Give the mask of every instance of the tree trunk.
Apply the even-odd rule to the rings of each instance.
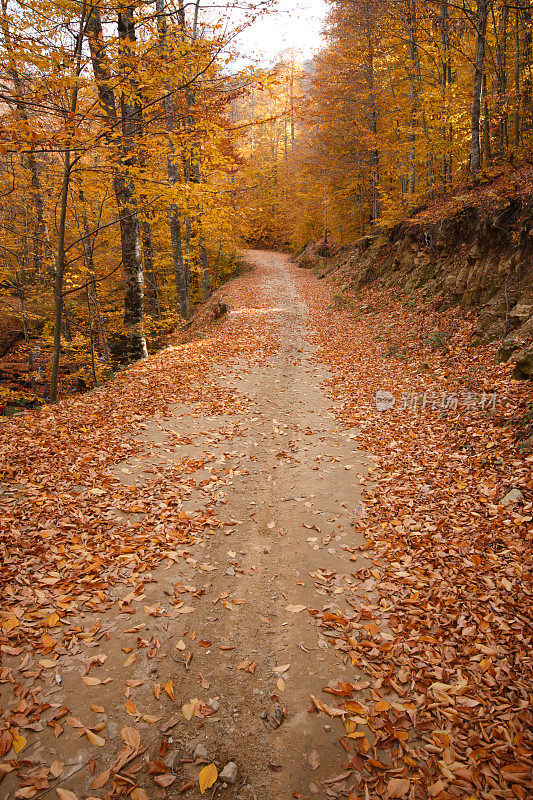
[[[408,71],[410,83],[410,116],[408,140],[410,142],[409,157],[409,172],[407,188],[408,194],[412,196],[415,194],[415,130],[418,101],[418,95],[415,83],[416,79],[415,75],[417,64],[416,31],[416,27],[415,6],[413,1],[409,0],[409,18],[408,22],[409,38],[409,49],[410,67]]]
[[[120,158],[115,167],[113,182],[119,217],[122,260],[125,282],[124,317],[129,358],[134,361],[147,355],[143,323],[144,287],[139,217],[134,183],[128,172],[128,166],[134,162],[133,152],[129,150],[137,123],[136,116],[138,109],[128,101],[123,85],[120,105],[122,129],[120,145]],[[93,5],[87,25],[93,69],[100,102],[110,129],[116,130],[118,118],[114,91],[111,87],[111,77],[105,54],[100,9]],[[119,11],[119,37],[122,41],[122,78],[131,84],[131,73],[126,62],[127,50],[124,46],[125,40],[134,41],[134,24],[131,10],[121,7]]]
[[[66,221],[71,174],[71,147],[75,134],[74,122],[77,108],[78,88],[77,81],[71,91],[69,114],[65,113],[65,119],[68,136],[67,140],[68,144],[64,152],[64,160],[60,199],[60,211],[58,231],[57,256],[54,284],[54,299],[55,303],[54,318],[54,339],[51,370],[50,393],[50,398],[53,403],[57,400],[59,367],[61,344],[61,329],[63,305],[63,281],[66,264],[65,240],[66,228]],[[86,3],[83,1],[75,50],[76,66],[76,76],[80,76],[81,68],[81,56],[85,25]]]
[[[202,230],[202,209],[199,203],[196,208],[197,217],[196,221],[200,272],[201,296],[202,302],[206,301],[211,294],[209,270],[205,240]],[[185,172],[185,180],[193,183],[200,184],[202,180],[197,144],[193,141],[186,161]],[[190,133],[194,132],[194,120],[192,111],[196,103],[196,89],[194,81],[185,89],[185,97],[187,109],[187,125]],[[187,212],[186,219],[186,268],[188,273],[190,266],[190,260],[192,225],[191,215]],[[188,36],[191,43],[195,42],[197,37],[200,0],[195,0],[194,7],[194,18],[191,32]],[[179,16],[182,35],[186,36],[183,0],[179,0]]]
[[[476,52],[475,56],[471,122],[471,149],[470,170],[476,182],[481,168],[481,145],[480,130],[481,104],[485,55],[488,6],[489,0],[477,0],[476,26],[477,30]]]
[[[291,144],[291,150],[294,150],[295,136],[295,122],[294,99],[294,52],[291,55],[290,82],[290,90],[289,94],[290,100],[290,122]]]
[[[444,186],[446,186],[448,179],[449,147],[448,140],[448,124],[446,120],[447,114],[447,97],[448,75],[450,68],[450,54],[448,24],[448,0],[444,0],[441,5],[441,11],[442,15],[441,20],[441,30],[442,50],[443,54],[442,59],[442,74],[441,78],[442,92],[442,178]]]
[[[497,105],[499,149],[500,153],[500,158],[503,159],[508,146],[507,119],[506,103],[507,83],[507,37],[508,15],[508,7],[505,1],[501,12],[499,36],[497,31],[495,31],[497,45],[496,49],[497,61],[497,76],[498,96]]]
[[[176,202],[172,202],[169,211],[169,224],[172,250],[177,308],[181,316],[185,319],[190,318],[189,276],[184,260],[183,253],[180,210]],[[179,182],[179,174],[172,132],[175,128],[173,89],[172,85],[167,81],[165,85],[165,94],[163,103],[167,128],[169,135],[167,140],[169,152],[167,159],[167,175],[170,186],[176,186]],[[165,0],[156,0],[156,8],[161,58],[163,62],[168,59],[167,25],[166,20],[166,7]],[[180,12],[180,24],[184,25],[184,21]]]
[[[149,307],[152,314],[155,314],[159,319],[161,315],[157,279],[155,271],[153,256],[152,227],[146,211],[141,212],[141,233],[143,260],[143,271],[145,278],[145,283],[146,287],[145,291],[146,303]],[[145,199],[141,197],[141,203]]]
[[[519,147],[520,141],[520,37],[519,33],[520,17],[520,5],[519,0],[516,0],[515,13],[515,99],[514,124],[514,143],[515,149]]]
[[[525,71],[524,80],[523,103],[523,113],[522,126],[525,131],[533,131],[533,57],[532,59],[533,41],[532,7],[530,0],[521,0],[520,4],[522,8],[524,23],[524,73]]]
[[[104,324],[99,302],[93,258],[94,240],[91,235],[84,192],[82,187],[79,190],[79,198],[81,206],[81,214],[83,230],[82,246],[89,279],[87,283],[88,296],[94,308],[99,332],[100,345],[105,362],[109,363],[109,354]]]
[[[210,274],[208,262],[207,251],[203,234],[200,229],[198,237],[199,260],[201,275],[201,295],[203,304],[208,300],[212,293],[210,279]]]
[[[201,292],[202,302],[206,302],[211,295],[211,290],[209,268],[204,236],[202,232],[202,209],[198,205],[197,210],[198,217],[197,221],[198,231],[198,240],[199,260],[201,276]],[[198,159],[193,153],[191,156],[191,181],[198,184],[201,184],[201,173]]]
[[[377,222],[380,217],[379,170],[379,149],[375,147],[371,149],[370,158],[372,187],[372,222]],[[377,138],[377,121],[376,100],[374,92],[374,85],[375,81],[374,74],[374,60],[373,45],[369,30],[369,36],[368,40],[369,48],[369,57],[368,66],[370,97],[370,129],[375,142]]]
[[[43,195],[35,153],[31,149],[26,156],[26,163],[31,176],[31,191],[36,219],[34,227],[33,240],[33,264],[32,270],[35,276],[42,275],[43,257],[43,243],[49,256],[51,252],[51,246],[48,229],[45,218],[45,209]],[[29,129],[29,120],[24,99],[24,86],[12,54],[12,47],[11,36],[8,25],[7,7],[6,0],[2,0],[1,6],[2,12],[0,20],[0,24],[9,61],[7,68],[7,72],[13,82],[14,90],[13,102],[19,118]],[[53,278],[53,266],[50,273]]]
[[[482,91],[484,112],[483,137],[483,160],[488,166],[492,165],[492,153],[490,133],[490,118],[487,95],[487,90],[486,86],[487,80],[486,75],[483,76],[483,87]]]

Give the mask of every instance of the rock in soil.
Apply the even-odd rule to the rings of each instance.
[[[264,718],[268,721],[272,728],[276,729],[280,727],[284,720],[286,715],[284,709],[279,702],[275,702],[266,714]]]
[[[220,780],[224,781],[232,785],[236,782],[237,778],[238,768],[236,763],[229,761],[224,767],[219,776]]]
[[[195,762],[199,760],[209,760],[209,756],[208,752],[206,748],[203,744],[198,744],[195,748],[193,752],[193,759]]]

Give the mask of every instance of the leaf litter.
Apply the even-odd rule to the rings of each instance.
[[[117,606],[121,614],[135,614],[152,568],[188,561],[190,544],[200,540],[204,532],[223,528],[209,506],[189,515],[181,509],[192,487],[201,490],[207,505],[222,483],[216,476],[197,485],[190,475],[207,464],[186,460],[152,469],[142,438],[151,420],[170,418],[176,405],[189,404],[198,418],[211,413],[231,415],[247,408],[247,399],[233,389],[221,387],[217,379],[234,357],[246,357],[253,368],[278,347],[270,332],[261,331],[255,321],[236,315],[220,327],[201,319],[163,351],[128,368],[111,383],[88,394],[3,420],[0,429],[0,496],[3,512],[0,518],[0,679],[2,694],[0,714],[0,783],[6,775],[17,774],[16,798],[34,798],[73,771],[59,768],[57,758],[47,767],[39,756],[19,758],[46,724],[58,738],[69,727],[87,739],[95,750],[107,750],[109,743],[105,722],[89,727],[53,702],[41,702],[31,685],[43,681],[61,688],[59,665],[77,651],[76,642],[90,648],[108,639],[104,614]],[[93,789],[104,787],[111,779],[113,798],[127,791],[133,800],[149,797],[134,777],[126,778],[121,771],[145,750],[138,729],[124,724],[120,735],[125,744],[109,768],[92,779]],[[116,477],[117,464],[146,461],[143,486]],[[123,718],[155,725],[162,717],[144,713],[126,693]],[[228,287],[253,308],[256,303],[254,281],[244,275],[238,289]],[[185,719],[213,714],[212,707],[195,698],[183,705]],[[80,681],[94,691],[110,680],[85,673]],[[176,614],[191,615],[196,609],[180,601],[178,593],[172,601]],[[144,642],[139,636],[138,647],[149,646],[148,658],[153,657],[162,645],[152,637]],[[139,654],[126,647],[125,670],[134,666]],[[145,615],[156,618],[163,615],[159,604],[144,606]],[[161,774],[157,781],[162,792],[176,777]],[[176,700],[171,679],[163,687],[170,700]],[[58,785],[57,796],[76,797],[71,791]],[[234,611],[245,600],[234,597],[227,607]],[[128,465],[117,471],[128,477],[136,470]],[[204,562],[198,568],[207,574],[216,568]],[[93,713],[104,713],[104,707],[92,702]],[[213,772],[201,780],[207,788]],[[170,730],[177,722],[170,720],[165,729]],[[144,682],[129,681],[131,687]]]
[[[321,783],[328,797],[371,798],[526,798],[531,764],[531,718],[527,699],[531,681],[531,638],[529,585],[531,502],[509,508],[498,501],[512,485],[531,496],[531,460],[516,450],[512,430],[486,414],[413,416],[398,409],[386,416],[375,409],[375,390],[384,386],[397,391],[457,389],[471,379],[458,370],[465,356],[467,327],[457,322],[448,353],[434,355],[433,373],[420,372],[415,355],[411,364],[390,362],[376,336],[393,320],[396,331],[408,339],[417,319],[386,294],[368,294],[379,311],[361,322],[328,307],[331,292],[309,275],[293,271],[312,313],[310,335],[332,376],[326,382],[329,393],[341,403],[340,420],[359,429],[357,444],[373,455],[368,475],[359,476],[365,491],[363,510],[353,523],[367,540],[362,552],[371,564],[363,567],[355,548],[344,547],[355,566],[349,582],[322,568],[311,575],[323,594],[342,594],[354,612],[341,611],[331,602],[319,611],[300,604],[284,606],[289,615],[307,611],[319,626],[319,648],[332,646],[356,677],[318,687],[310,708],[327,716],[342,731],[338,741],[347,756],[340,772]],[[196,403],[197,413],[230,413],[245,406],[246,399],[215,384],[207,367],[223,370],[225,360],[244,353],[253,366],[278,346],[246,318],[236,318],[225,331],[165,351],[135,367],[98,392],[8,420],[0,430],[0,459],[6,515],[0,522],[2,613],[0,652],[10,665],[0,667],[0,682],[12,692],[14,700],[1,708],[0,779],[15,771],[19,779],[18,797],[36,797],[67,771],[56,759],[47,767],[18,757],[45,722],[61,737],[66,725],[92,743],[95,753],[110,742],[104,723],[88,727],[65,707],[40,702],[31,687],[36,678],[60,682],[57,666],[77,641],[93,647],[107,634],[99,620],[84,628],[79,615],[104,615],[118,600],[123,615],[137,612],[151,568],[188,561],[190,544],[221,525],[211,510],[185,515],[181,501],[187,475],[200,465],[183,462],[151,476],[150,493],[113,478],[114,465],[143,453],[137,436],[152,417],[171,414],[173,403]],[[153,724],[160,718],[145,713],[126,695],[121,749],[110,766],[91,780],[94,790],[112,782],[112,797],[127,793],[134,800],[150,797],[137,783],[138,767],[125,771],[147,748],[135,726],[140,719]],[[468,351],[475,373],[486,390],[497,387],[509,421],[524,403],[524,389],[510,382],[503,366],[497,368]],[[207,702],[194,698],[176,706],[181,712],[161,727],[160,758],[168,751],[168,737],[177,724],[193,725],[214,710]],[[146,769],[163,793],[176,779],[153,757]],[[174,611],[188,617],[196,610],[178,598],[195,588],[175,585]],[[286,718],[286,709],[276,699],[265,720],[275,730]],[[289,663],[273,667],[278,690],[284,692]],[[234,613],[242,601],[226,593],[218,599],[225,610]],[[184,783],[178,792],[197,786],[205,791],[217,768],[199,782]],[[176,702],[171,679],[153,692]],[[157,653],[159,644],[141,638],[142,624],[129,629]],[[143,607],[148,618],[165,613],[158,604]],[[315,748],[307,760],[313,773],[321,764]],[[82,683],[97,690],[99,679],[86,673]],[[123,668],[134,667],[136,655],[130,647]],[[254,675],[256,662],[245,660],[239,668]],[[77,796],[58,785],[57,794],[70,800]],[[120,511],[122,520],[107,513],[112,506]],[[198,569],[209,573],[214,565],[203,562]],[[322,687],[327,701],[315,696]]]
[[[373,309],[363,316],[331,308],[332,291],[308,275],[299,279],[299,288],[310,309],[309,337],[317,349],[317,359],[332,372],[324,385],[337,404],[337,416],[349,428],[357,428],[357,446],[371,454],[368,474],[359,476],[364,493],[361,513],[352,524],[367,542],[360,550],[371,564],[354,569],[355,582],[345,584],[343,594],[354,611],[345,614],[329,605],[315,616],[327,644],[334,646],[344,662],[369,679],[323,689],[345,699],[335,708],[312,696],[316,710],[340,718],[347,738],[339,740],[351,757],[332,796],[359,798],[514,798],[525,800],[531,787],[533,719],[530,702],[533,665],[531,610],[532,456],[516,447],[515,422],[527,405],[528,386],[510,379],[510,366],[495,364],[495,346],[473,350],[469,343],[476,321],[462,318],[456,309],[448,312],[407,310],[389,289],[372,287],[356,294],[343,287],[355,306]],[[396,397],[472,393],[474,387],[480,393],[498,393],[498,412],[492,414],[481,408],[430,410],[398,403],[385,413],[376,408],[376,390],[385,389]],[[418,333],[423,325],[451,331],[446,349],[438,352],[419,351]],[[410,351],[408,361],[393,361],[382,343],[391,333]],[[501,502],[511,487],[520,490],[525,502],[518,508]],[[357,548],[345,547],[359,563]]]

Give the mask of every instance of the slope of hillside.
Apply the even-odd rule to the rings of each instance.
[[[299,265],[315,267],[322,277],[328,276],[337,282],[342,290],[360,288],[371,283],[391,289],[408,304],[441,312],[458,307],[475,320],[471,341],[474,345],[501,341],[496,357],[503,361],[512,360],[515,378],[533,376],[533,165],[525,164],[511,175],[502,176],[481,188],[477,187],[439,199],[388,230],[364,239],[352,246],[329,250],[320,244],[310,245],[298,258]]]

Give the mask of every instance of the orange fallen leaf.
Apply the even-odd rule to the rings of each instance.
[[[311,695],[311,699],[317,710],[322,711],[333,717],[338,716],[343,717],[348,713],[346,710],[340,709],[327,705],[317,698]]]
[[[99,736],[91,730],[87,728],[86,733],[88,739],[94,746],[103,747],[105,744],[105,739]]]
[[[201,705],[199,698],[193,698],[182,706],[182,712],[185,718],[189,721],[198,713]]]
[[[214,763],[212,763],[202,769],[199,774],[199,786],[201,794],[205,794],[206,789],[207,789],[214,785],[218,777],[218,771]]]
[[[121,730],[121,737],[125,744],[134,749],[136,749],[139,747],[141,739],[140,732],[136,729],[128,726],[124,726]]]
[[[411,784],[410,780],[407,778],[393,778],[388,781],[386,792],[387,798],[401,798],[408,794]]]
[[[6,620],[2,624],[2,626],[5,630],[7,634],[19,626],[19,622],[16,616],[12,616]]]
[[[138,714],[138,710],[136,705],[133,701],[129,700],[127,700],[125,704],[125,708],[127,712],[130,716],[135,716]]]
[[[147,794],[144,789],[137,787],[131,792],[130,796],[131,800],[151,800]]]
[[[256,662],[252,662],[248,660],[243,660],[237,667],[237,669],[248,672],[254,675],[256,668]]]
[[[172,679],[169,679],[165,685],[164,690],[170,698],[174,701],[175,699],[173,684]]]
[[[64,768],[64,763],[54,759],[50,767],[50,774],[55,778],[59,777]]]
[[[12,746],[16,754],[20,753],[26,745],[27,741],[25,737],[20,734],[18,730],[15,729],[11,731],[12,737]]]

